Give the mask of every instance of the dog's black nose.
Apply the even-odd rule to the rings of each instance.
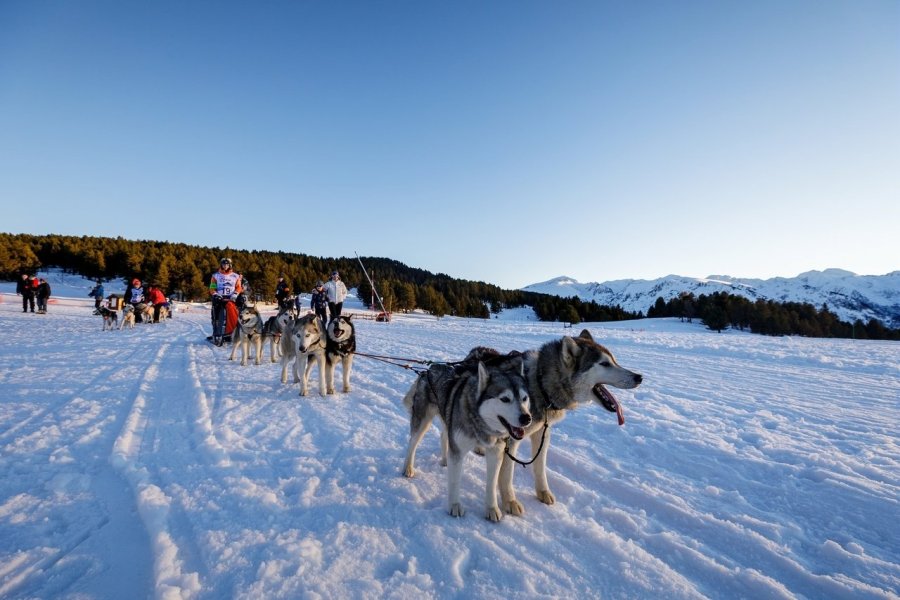
[[[635,374],[634,376],[634,380],[636,384],[640,384],[642,381],[642,375],[640,374]]]
[[[532,419],[530,415],[524,414],[520,416],[519,421],[522,426],[527,426],[531,423]]]

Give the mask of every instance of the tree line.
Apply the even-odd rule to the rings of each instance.
[[[488,318],[506,308],[533,306],[541,320],[575,322],[635,318],[639,315],[574,299],[565,299],[518,290],[505,290],[488,283],[463,280],[410,267],[395,260],[377,257],[361,257],[375,283],[377,295],[373,291],[356,258],[328,258],[296,253],[236,249],[228,247],[202,247],[179,243],[90,236],[40,235],[0,233],[0,278],[15,279],[23,272],[32,273],[40,268],[54,267],[95,279],[107,281],[137,277],[185,300],[206,300],[209,277],[216,268],[221,257],[230,256],[236,270],[248,281],[253,300],[273,301],[278,278],[283,275],[294,293],[307,293],[321,280],[327,280],[332,270],[338,270],[348,288],[357,288],[360,299],[371,308],[398,312],[421,309],[437,316],[452,315],[465,317]]]
[[[754,301],[725,292],[717,292],[709,295],[702,294],[697,298],[691,293],[685,293],[666,302],[660,297],[647,313],[647,317],[677,317],[690,322],[694,318],[699,318],[710,330],[721,331],[729,327],[767,335],[797,335],[809,337],[821,337],[887,340],[900,340],[900,330],[886,328],[879,320],[871,319],[866,323],[859,319],[852,323],[842,321],[824,304],[818,308],[808,303],[782,302],[760,299]]]
[[[178,243],[89,236],[39,235],[0,233],[0,279],[15,279],[23,272],[33,273],[40,268],[56,267],[94,279],[107,281],[137,277],[185,300],[207,300],[208,280],[223,255],[231,258],[237,271],[248,281],[253,299],[273,302],[277,279],[283,275],[294,293],[309,293],[319,280],[326,280],[331,272],[337,269],[348,288],[356,287],[361,301],[372,309],[399,312],[420,309],[437,316],[452,315],[464,317],[488,318],[504,309],[531,306],[540,320],[570,323],[614,321],[644,318],[643,312],[629,312],[618,306],[607,306],[573,297],[567,298],[519,290],[508,290],[483,282],[463,280],[408,266],[396,260],[378,257],[361,257],[377,289],[374,293],[356,258],[329,258],[297,253],[196,246]],[[710,329],[719,330],[729,326],[762,334],[881,339],[900,339],[900,330],[888,330],[878,321],[843,323],[824,306],[820,310],[808,304],[751,301],[724,292],[696,298],[690,293],[666,302],[660,297],[648,311],[647,317],[700,318]]]

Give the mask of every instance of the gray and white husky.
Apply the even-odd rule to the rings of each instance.
[[[320,321],[314,314],[308,314],[292,321],[289,330],[284,332],[281,339],[281,358],[282,370],[281,379],[282,383],[287,383],[287,372],[288,366],[293,359],[293,382],[301,382],[301,390],[300,395],[304,396],[308,395],[308,381],[310,372],[315,364],[319,368],[319,389],[322,396],[326,396],[325,367],[326,336]]]
[[[242,351],[241,366],[246,366],[251,342],[255,347],[255,364],[260,366],[261,362],[264,335],[263,328],[264,321],[256,307],[248,306],[240,312],[237,325],[233,333],[233,345],[229,360],[234,360],[237,349],[240,345]]]
[[[562,420],[568,411],[582,404],[597,402],[607,410],[617,414],[619,424],[624,425],[624,414],[621,405],[606,385],[627,389],[636,388],[642,381],[642,375],[621,367],[608,349],[595,342],[589,331],[584,329],[578,337],[567,337],[546,343],[538,349],[525,353],[525,369],[532,410],[533,421],[524,428],[530,439],[533,462],[535,491],[539,500],[549,505],[556,501],[547,481],[546,463],[550,445],[550,426]],[[508,456],[504,456],[499,483],[503,509],[510,514],[521,515],[525,511],[516,498],[512,483],[514,464]],[[509,451],[514,455],[521,438],[510,438]],[[548,426],[544,433],[544,423]]]
[[[334,384],[334,373],[336,364],[340,362],[342,366],[343,384],[342,392],[347,393],[351,392],[350,377],[354,354],[356,350],[356,341],[355,328],[351,320],[352,316],[340,316],[331,321],[326,327],[326,386],[328,395],[335,393]]]
[[[289,308],[281,308],[276,315],[268,318],[263,325],[263,333],[270,341],[270,359],[272,363],[277,362],[280,356],[281,339],[282,335],[296,317],[296,312],[292,302]]]
[[[406,477],[413,477],[415,473],[414,459],[416,449],[435,416],[440,416],[443,424],[442,452],[448,467],[448,495],[449,513],[457,518],[465,513],[460,500],[460,485],[464,458],[471,450],[481,446],[486,458],[486,482],[484,502],[486,519],[497,522],[502,518],[497,497],[498,476],[506,438],[521,439],[532,420],[522,355],[493,355],[480,360],[475,355],[476,349],[463,361],[454,365],[435,365],[420,375],[402,401],[411,415],[409,444],[404,470]]]

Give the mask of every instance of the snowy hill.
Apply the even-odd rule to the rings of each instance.
[[[793,278],[780,277],[764,280],[712,275],[703,279],[672,275],[653,280],[636,280],[628,279],[596,283],[581,283],[570,277],[559,277],[522,288],[526,291],[578,298],[604,305],[619,306],[629,311],[646,313],[659,296],[667,301],[685,292],[691,292],[696,296],[718,292],[726,292],[753,300],[762,299],[783,302],[804,302],[819,307],[825,303],[843,321],[878,319],[886,326],[900,329],[900,270],[880,276],[861,276],[841,269],[827,269],[823,271],[810,271]]]
[[[900,466],[898,342],[756,336],[733,331],[716,334],[671,318],[585,325],[627,366],[646,377],[640,388],[615,391],[625,408],[625,427],[598,406],[582,406],[553,428],[547,467],[556,503],[549,507],[536,499],[533,468],[516,467],[515,484],[526,514],[492,523],[483,518],[484,459],[467,456],[461,488],[468,513],[458,520],[447,515],[446,470],[440,466],[438,433],[430,430],[419,449],[419,473],[410,480],[401,475],[410,422],[401,402],[416,373],[375,359],[371,355],[441,360],[459,359],[475,344],[506,350],[533,348],[573,331],[554,322],[399,315],[389,324],[360,317],[357,326],[359,349],[349,394],[298,396],[298,385],[281,385],[279,364],[240,366],[228,360],[230,349],[209,345],[209,307],[179,303],[172,321],[105,333],[86,296],[90,283],[55,272],[48,315],[23,314],[12,282],[0,282],[0,323],[6,339],[0,358],[0,598],[177,598],[181,599],[258,598],[533,599],[554,598],[896,598],[900,573],[900,525],[897,518]],[[344,312],[363,312],[353,300]]]

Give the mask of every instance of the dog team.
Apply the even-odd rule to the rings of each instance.
[[[631,390],[642,383],[642,376],[619,365],[612,353],[585,329],[577,337],[565,336],[529,351],[504,354],[488,347],[474,347],[463,360],[452,363],[436,363],[420,373],[402,400],[410,417],[408,446],[402,473],[407,477],[414,477],[416,449],[434,420],[441,430],[441,465],[447,468],[448,513],[454,517],[464,516],[460,488],[465,457],[473,451],[485,457],[484,515],[489,521],[499,522],[505,514],[520,516],[525,512],[513,488],[514,462],[532,465],[535,491],[538,500],[549,505],[556,503],[547,477],[547,457],[550,447],[551,427],[580,405],[596,403],[615,415],[620,426],[625,422],[622,406],[607,386]],[[233,271],[230,259],[223,258],[209,285],[212,306],[213,335],[208,339],[220,347],[226,340],[226,325],[231,312],[232,361],[241,348],[241,365],[247,365],[252,346],[257,366],[262,362],[264,344],[268,343],[271,363],[281,361],[281,383],[289,384],[288,370],[292,371],[291,383],[300,383],[300,395],[308,396],[311,371],[318,366],[320,396],[335,394],[334,373],[338,363],[342,368],[342,392],[351,392],[350,379],[357,338],[351,316],[340,315],[347,291],[336,270],[328,283],[317,282],[307,314],[301,315],[300,299],[292,297],[283,277],[279,278],[276,294],[278,313],[265,320],[256,307],[243,303],[241,277]],[[531,461],[515,459],[519,445],[527,437],[530,443]],[[104,330],[115,326],[115,310],[98,306],[104,317]],[[134,321],[134,311],[126,305],[124,319]]]
[[[129,282],[123,297],[113,293],[104,299],[104,290],[102,281],[98,280],[95,286],[87,296],[95,298],[95,305],[94,314],[100,315],[103,320],[103,331],[128,328],[134,328],[135,323],[158,323],[172,317],[171,305],[160,287],[154,284],[147,284],[146,290],[139,279],[135,278]],[[119,323],[119,313],[120,309],[122,313],[121,323]]]

